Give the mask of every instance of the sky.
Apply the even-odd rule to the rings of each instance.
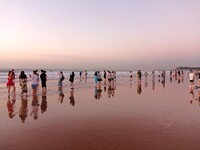
[[[179,66],[189,66],[193,67],[200,66],[200,0],[104,0],[0,0],[0,68],[49,68],[54,69],[58,68],[71,69],[129,69],[169,69]]]

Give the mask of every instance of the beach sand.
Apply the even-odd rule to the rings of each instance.
[[[198,89],[191,93],[188,86],[188,81],[184,80],[184,82],[179,84],[174,80],[171,84],[168,77],[164,86],[161,82],[156,81],[154,88],[150,77],[147,84],[144,80],[140,83],[126,79],[123,85],[117,85],[114,90],[107,87],[101,86],[102,91],[93,86],[89,88],[85,88],[80,90],[75,88],[73,91],[68,88],[64,90],[63,94],[59,93],[56,86],[52,87],[50,91],[56,91],[45,94],[40,89],[38,96],[29,95],[27,99],[16,95],[16,101],[13,105],[13,110],[6,105],[8,100],[6,91],[2,96],[0,103],[0,134],[0,149],[15,150],[41,150],[45,149],[52,150],[118,150],[144,150],[148,149],[157,150],[198,150],[200,146],[200,118],[199,120],[200,110],[198,96],[199,96]],[[11,94],[10,100],[14,99]],[[9,111],[12,118],[8,116]]]

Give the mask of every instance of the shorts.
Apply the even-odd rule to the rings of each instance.
[[[31,87],[32,85],[32,89],[36,89],[37,88],[37,84],[32,84]]]
[[[190,81],[192,84],[194,80],[190,80]]]

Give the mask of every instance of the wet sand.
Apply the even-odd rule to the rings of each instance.
[[[156,150],[198,150],[200,145],[200,121],[199,117],[200,113],[199,100],[199,90],[195,89],[191,92],[188,86],[190,84],[185,79],[183,83],[177,83],[177,81],[170,82],[168,77],[164,85],[156,79],[154,88],[150,77],[147,83],[144,80],[140,83],[126,79],[125,84],[116,86],[114,90],[107,87],[101,86],[102,91],[94,87],[86,89],[69,91],[63,93],[44,94],[40,93],[37,97],[30,96],[22,100],[20,96],[16,96],[16,101],[13,108],[14,112],[10,113],[11,119],[8,115],[9,111],[7,104],[8,99],[0,101],[0,134],[0,149],[17,150],[35,150],[46,149],[51,150],[55,149],[64,150],[113,150],[130,150],[134,149],[141,150],[151,149]],[[58,89],[55,86],[55,91]],[[11,101],[13,97],[10,97]]]

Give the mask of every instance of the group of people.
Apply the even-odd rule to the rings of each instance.
[[[47,75],[45,70],[41,70],[41,74],[39,76],[38,70],[33,70],[33,73],[31,74],[29,74],[29,76],[31,80],[31,87],[34,95],[35,94],[36,94],[39,84],[40,79],[41,81],[42,92],[47,90]],[[19,84],[21,88],[21,95],[26,94],[27,96],[28,90],[27,86],[28,78],[24,71],[21,71],[20,75],[19,76]],[[9,94],[12,86],[14,93],[16,89],[15,84],[16,75],[15,74],[14,69],[13,69],[8,72],[7,82],[6,84],[7,86],[8,92]],[[63,80],[65,79],[64,75],[62,71],[61,70],[58,74],[59,76],[58,85],[59,87],[62,86]],[[75,73],[72,71],[69,78],[71,89],[75,88],[73,84],[74,82]]]

